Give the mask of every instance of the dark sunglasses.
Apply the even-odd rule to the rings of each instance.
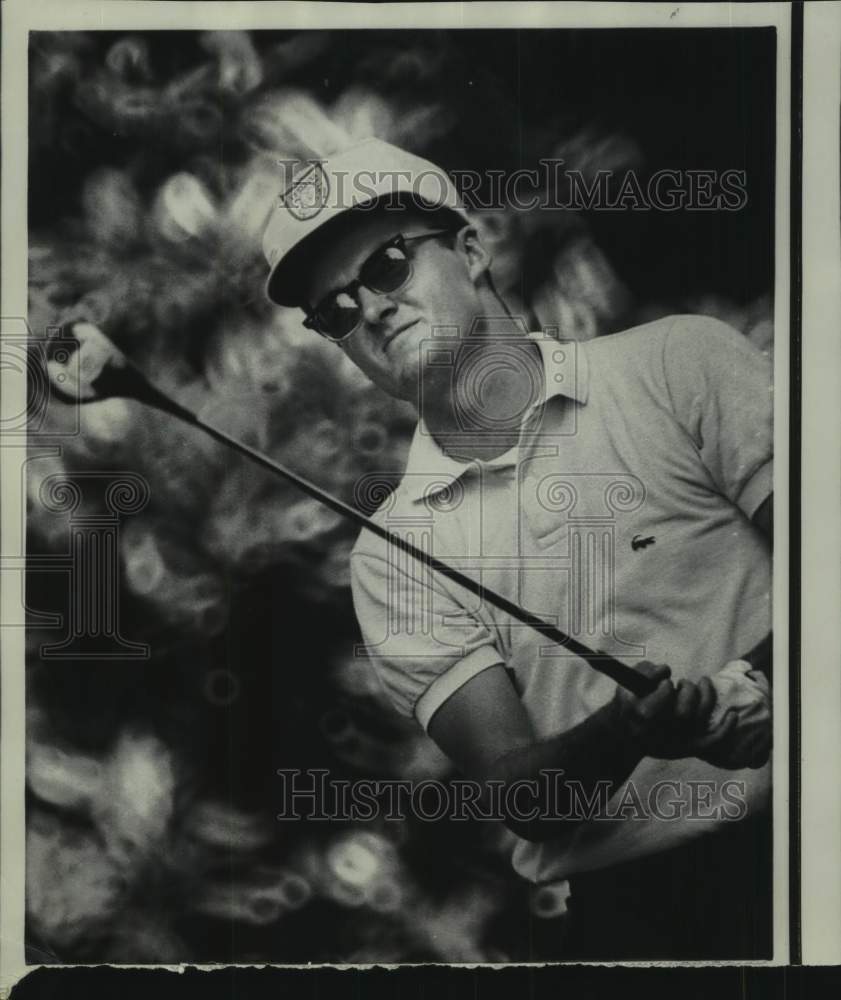
[[[412,261],[405,246],[409,243],[451,233],[455,230],[440,230],[409,236],[399,234],[375,250],[362,264],[357,278],[342,288],[332,291],[325,296],[308,312],[303,325],[334,342],[341,342],[352,334],[360,324],[362,312],[357,290],[362,286],[377,294],[393,293],[406,285],[413,275]]]

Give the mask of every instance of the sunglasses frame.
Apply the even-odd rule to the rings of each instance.
[[[406,254],[408,267],[406,278],[398,285],[387,291],[373,287],[362,280],[361,275],[372,260],[378,255],[393,247],[397,247],[405,251],[405,244],[429,238],[456,233],[457,229],[444,229],[424,233],[407,235],[399,233],[392,237],[377,248],[363,261],[356,278],[343,287],[335,289],[322,298],[321,303],[327,298],[345,294],[350,295],[356,303],[359,313],[356,323],[351,330],[339,337],[334,337],[319,327],[317,316],[320,307],[320,303],[311,309],[305,309],[306,314],[303,325],[333,343],[341,343],[350,337],[359,327],[362,316],[362,309],[356,293],[361,286],[376,294],[391,294],[406,286],[413,276],[413,263],[411,255]]]

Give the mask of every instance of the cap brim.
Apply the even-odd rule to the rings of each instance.
[[[313,256],[317,245],[326,237],[337,220],[346,218],[348,212],[361,207],[366,208],[378,201],[379,197],[369,198],[352,205],[326,219],[321,225],[306,236],[286,253],[270,272],[265,284],[265,292],[268,298],[278,305],[288,307],[300,306],[305,304],[303,293],[308,262]]]
[[[301,242],[272,269],[265,284],[265,293],[268,299],[277,305],[290,308],[304,305],[305,301],[302,294],[304,272],[306,260],[311,254],[305,252],[309,243],[317,233],[313,233],[310,237]]]

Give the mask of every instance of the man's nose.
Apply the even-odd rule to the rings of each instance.
[[[396,310],[397,306],[387,293],[376,293],[362,285],[358,290],[358,298],[363,317],[366,323],[374,326],[382,322],[384,318],[390,315]]]

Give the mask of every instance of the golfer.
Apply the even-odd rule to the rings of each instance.
[[[507,823],[517,836],[512,861],[517,872],[534,883],[570,881],[568,932],[560,957],[604,959],[770,958],[770,695],[768,679],[747,654],[761,645],[771,627],[772,449],[770,364],[742,335],[712,318],[679,314],[585,343],[564,342],[523,327],[493,285],[491,257],[447,174],[435,165],[379,140],[368,140],[313,167],[285,190],[265,230],[264,249],[271,269],[265,291],[274,303],[304,310],[306,326],[335,343],[381,390],[418,408],[418,422],[402,482],[379,507],[374,519],[587,644],[614,656],[657,682],[652,693],[638,699],[581,660],[363,530],[351,559],[354,604],[373,667],[398,712],[414,718],[465,776],[523,792],[508,798]]]

